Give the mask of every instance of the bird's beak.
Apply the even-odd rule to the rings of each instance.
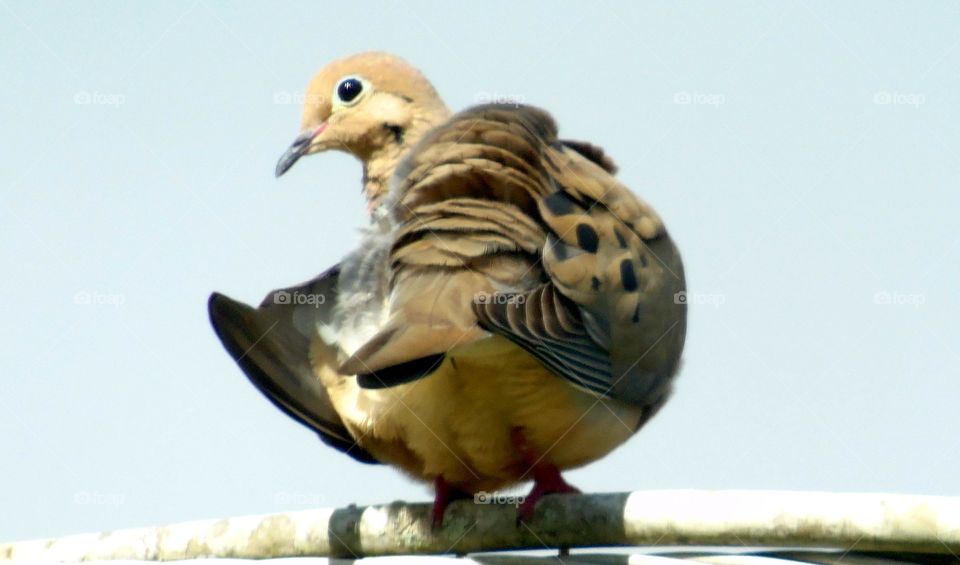
[[[280,177],[293,166],[298,159],[309,152],[311,144],[315,137],[321,133],[326,127],[328,123],[324,122],[319,126],[308,130],[300,134],[281,157],[276,165],[275,176]]]

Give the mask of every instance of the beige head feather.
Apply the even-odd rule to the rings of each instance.
[[[300,134],[279,161],[276,170],[277,177],[283,174],[302,156],[333,149],[348,152],[364,162],[364,192],[373,210],[383,195],[396,164],[407,150],[428,131],[448,118],[450,113],[434,88],[421,72],[396,56],[381,52],[366,52],[339,59],[325,66],[308,84]]]

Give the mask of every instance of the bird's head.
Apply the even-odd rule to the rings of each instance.
[[[433,87],[419,71],[398,57],[384,52],[366,52],[334,61],[319,71],[308,84],[300,133],[277,163],[276,176],[283,175],[302,156],[333,149],[348,152],[366,163],[382,154],[400,155],[402,148],[412,144],[427,131],[449,116],[449,112]]]

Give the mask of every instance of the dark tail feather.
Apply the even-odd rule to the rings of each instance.
[[[322,441],[365,463],[379,463],[370,454],[358,446],[346,429],[331,402],[324,387],[313,373],[310,358],[310,339],[294,325],[295,306],[288,304],[270,304],[266,301],[261,307],[256,309],[214,292],[210,297],[208,307],[211,322],[221,342],[249,379],[271,402],[288,415],[319,434]]]

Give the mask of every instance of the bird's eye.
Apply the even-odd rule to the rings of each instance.
[[[364,83],[359,77],[347,77],[339,82],[336,88],[335,95],[339,102],[344,105],[350,105],[358,101],[360,96],[364,89]]]

